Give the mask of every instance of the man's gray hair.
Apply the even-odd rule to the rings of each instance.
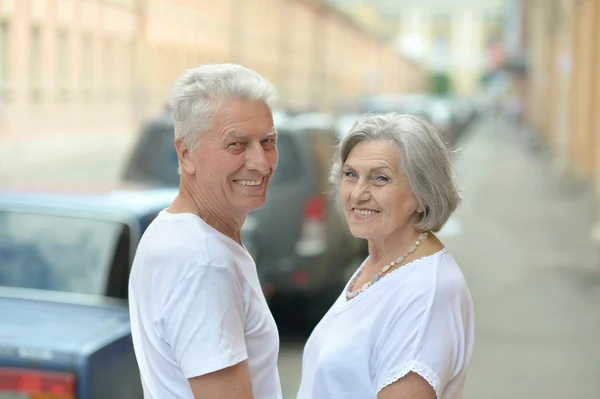
[[[340,189],[343,165],[354,146],[363,141],[373,142],[378,141],[390,141],[396,143],[400,151],[400,166],[403,171],[420,207],[424,210],[422,218],[415,227],[420,231],[438,232],[458,206],[461,200],[456,181],[455,171],[452,164],[449,150],[437,129],[423,119],[413,116],[394,113],[376,115],[368,115],[358,122],[354,126],[338,145],[335,153],[330,176],[335,199],[340,205]]]
[[[194,150],[198,147],[201,135],[210,128],[210,122],[216,108],[225,100],[261,101],[270,106],[275,99],[277,94],[275,88],[267,79],[255,72],[243,66],[234,64],[206,64],[186,71],[177,79],[172,90],[170,105],[173,113],[175,125],[175,138],[181,138],[189,149]]]

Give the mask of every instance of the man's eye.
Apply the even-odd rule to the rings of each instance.
[[[347,171],[343,172],[343,174],[345,177],[356,177],[356,174],[354,172],[350,171]]]
[[[233,142],[229,144],[228,143],[228,147],[233,148],[241,146],[243,144],[240,142]]]

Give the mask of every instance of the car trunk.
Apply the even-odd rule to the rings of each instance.
[[[91,349],[109,334],[129,326],[128,310],[124,302],[99,299],[79,295],[16,289],[0,287],[0,318],[1,322],[0,337],[0,358],[9,359],[13,357],[15,361],[30,360],[37,363],[54,362],[60,359],[74,358],[82,351]],[[24,296],[25,291],[29,293],[30,299]],[[18,292],[18,297],[12,294]]]

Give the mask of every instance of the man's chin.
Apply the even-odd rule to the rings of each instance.
[[[243,207],[249,210],[249,212],[262,208],[265,204],[266,202],[266,198],[267,197],[264,196],[260,197],[254,197],[242,199],[241,198],[240,203],[243,202],[244,206]]]
[[[256,204],[253,209],[254,210],[260,209],[261,208],[265,205],[266,201],[266,199],[264,197],[254,203],[256,203]]]

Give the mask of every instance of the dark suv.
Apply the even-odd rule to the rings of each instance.
[[[351,235],[343,216],[327,194],[329,190],[327,179],[336,142],[334,118],[320,114],[301,114],[293,117],[276,116],[275,121],[278,132],[279,164],[270,184],[265,206],[251,213],[246,222],[247,227],[253,231],[257,268],[265,294],[272,303],[287,303],[292,300],[300,305],[307,315],[320,316],[339,294],[351,274],[366,255],[366,242]],[[173,144],[173,121],[171,115],[165,114],[147,125],[143,130],[125,172],[125,180],[163,185],[177,185],[179,181],[177,173],[177,159]]]

